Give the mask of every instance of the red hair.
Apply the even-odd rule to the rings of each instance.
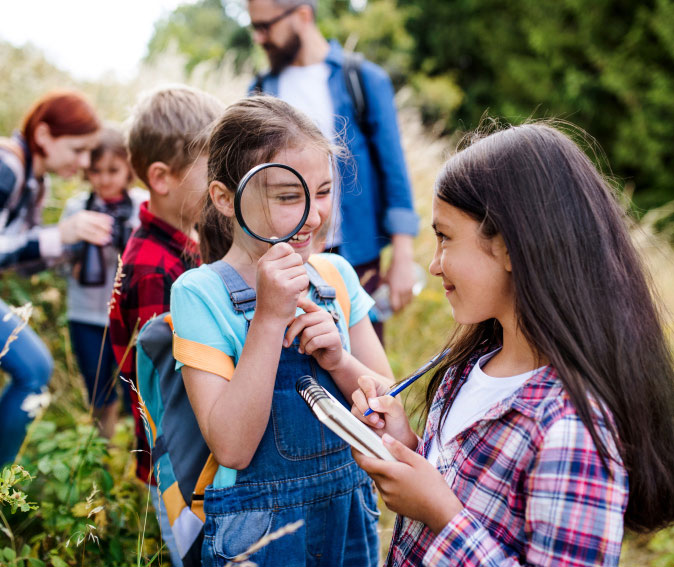
[[[34,135],[38,123],[45,123],[48,127],[52,137],[85,135],[96,132],[102,126],[91,103],[79,91],[51,91],[36,101],[25,117],[22,130],[24,138],[27,142],[31,152],[44,156],[46,152],[36,143]]]

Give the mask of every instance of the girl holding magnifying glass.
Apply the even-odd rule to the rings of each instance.
[[[321,255],[340,273],[350,297],[350,314],[344,314],[332,301],[316,302],[315,290],[323,284],[306,264],[311,255],[321,251],[333,199],[333,148],[309,119],[279,99],[253,96],[229,107],[215,129],[209,144],[209,187],[199,224],[201,255],[206,265],[183,274],[172,287],[171,311],[177,336],[208,345],[224,353],[222,371],[217,374],[182,365],[186,390],[205,439],[220,467],[205,495],[206,524],[202,558],[204,566],[223,564],[270,532],[301,519],[304,524],[295,532],[268,544],[249,558],[258,565],[304,566],[309,564],[376,566],[378,558],[376,497],[366,475],[355,465],[348,445],[321,425],[294,390],[296,380],[310,373],[347,406],[360,374],[374,375],[386,388],[391,382],[392,371],[367,315],[373,302],[360,286],[353,268],[342,258],[332,254]],[[266,194],[253,192],[261,178],[251,179],[244,228],[235,219],[235,189],[253,167],[273,161],[290,168],[271,167],[262,171]],[[286,241],[271,245],[257,237],[266,228],[268,237],[295,234]],[[310,205],[306,211],[304,194],[308,193]]]

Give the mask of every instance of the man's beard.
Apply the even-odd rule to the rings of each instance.
[[[284,45],[279,46],[269,43],[265,43],[261,46],[265,49],[269,60],[272,73],[277,74],[294,61],[301,47],[301,42],[298,34],[294,33]]]

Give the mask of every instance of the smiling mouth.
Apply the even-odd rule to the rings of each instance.
[[[310,233],[305,233],[307,234],[297,234],[290,239],[290,242],[302,243],[307,241],[311,237]]]

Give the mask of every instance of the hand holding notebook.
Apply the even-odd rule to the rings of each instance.
[[[384,446],[380,437],[369,427],[357,418],[325,389],[311,376],[306,375],[296,381],[296,389],[299,395],[303,398],[317,418],[328,428],[356,449],[366,455],[390,461],[397,461]]]

